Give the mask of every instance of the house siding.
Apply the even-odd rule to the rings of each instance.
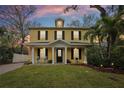
[[[31,38],[31,40],[30,38],[31,42],[39,42],[42,40],[38,40],[38,31],[48,31],[48,40],[43,40],[41,41],[46,41],[53,42],[55,40],[54,37],[54,32],[56,31],[60,31],[58,30],[54,29],[56,30],[51,30],[45,29],[47,30],[31,30],[30,34]],[[83,39],[85,32],[86,34],[87,30],[72,30],[74,29],[68,30],[64,30],[62,29],[61,31],[64,31],[65,36],[64,40],[69,41],[71,41],[71,31],[81,31],[81,40],[76,39],[78,40],[74,40],[72,41],[77,41],[90,42],[89,40],[84,40],[84,37]]]

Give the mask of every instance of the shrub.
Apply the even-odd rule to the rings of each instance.
[[[1,46],[0,49],[0,64],[12,63],[12,59],[13,55],[12,49],[4,46]]]
[[[23,63],[26,65],[32,64],[32,62],[31,61],[27,61]]]
[[[21,54],[22,54],[21,51],[21,49],[18,45],[15,49],[14,47],[14,53]],[[23,54],[24,54],[28,54],[28,50],[27,47],[23,47],[23,48],[22,52],[23,50]]]
[[[67,60],[67,64],[70,64],[71,62],[68,58]]]
[[[112,50],[111,62],[115,63],[114,64],[114,67],[118,69],[124,69],[124,48],[122,47],[114,47]]]
[[[47,64],[48,63],[51,63],[52,65],[52,60],[48,60]]]
[[[103,48],[103,50],[96,46],[94,47],[90,47],[87,52],[87,56],[88,64],[95,66],[99,66],[98,67],[102,65],[104,67],[113,67],[117,69],[124,69],[124,48],[122,47],[115,46],[117,47],[112,47],[111,52],[111,57],[112,58],[108,59],[107,60],[106,51],[105,52]],[[101,57],[100,51],[101,49],[103,54],[104,54],[104,58]]]
[[[87,58],[88,64],[95,66],[100,66],[103,62],[101,61],[103,61],[100,55],[100,51],[99,53],[100,49],[100,48],[96,46],[92,47],[90,47],[87,51]]]

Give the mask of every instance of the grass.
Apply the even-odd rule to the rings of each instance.
[[[34,87],[41,88],[57,87],[64,88],[69,87],[67,88],[85,87],[100,87],[104,88],[109,87],[124,87],[124,75],[108,73],[98,72],[90,68],[82,66],[63,65],[26,65],[21,68],[17,69],[18,70],[13,71],[0,75],[0,87],[20,87],[18,88],[26,87],[30,88]]]

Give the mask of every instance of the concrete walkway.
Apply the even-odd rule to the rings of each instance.
[[[6,73],[7,72],[12,71],[23,66],[25,64],[23,63],[17,63],[13,64],[10,64],[0,65],[0,74]]]

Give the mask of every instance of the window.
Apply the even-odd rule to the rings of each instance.
[[[63,21],[57,21],[57,27],[62,27],[63,25]]]
[[[74,58],[79,58],[79,49],[75,48],[73,52],[74,52]]]
[[[58,50],[58,57],[61,57],[62,55],[61,56],[62,50]]]
[[[47,40],[48,38],[48,31],[38,31],[38,40]]]
[[[40,31],[40,40],[45,40],[46,35],[46,31]]]
[[[81,59],[82,58],[81,55],[82,57],[81,53],[82,49],[80,48],[71,48],[71,59],[75,59],[76,58]]]
[[[73,38],[79,40],[79,31],[74,31],[73,37],[75,37]]]
[[[57,31],[57,39],[62,39],[62,31]]]
[[[41,49],[40,50],[40,57],[41,59],[46,57],[46,55],[45,50],[47,49],[43,48]]]

